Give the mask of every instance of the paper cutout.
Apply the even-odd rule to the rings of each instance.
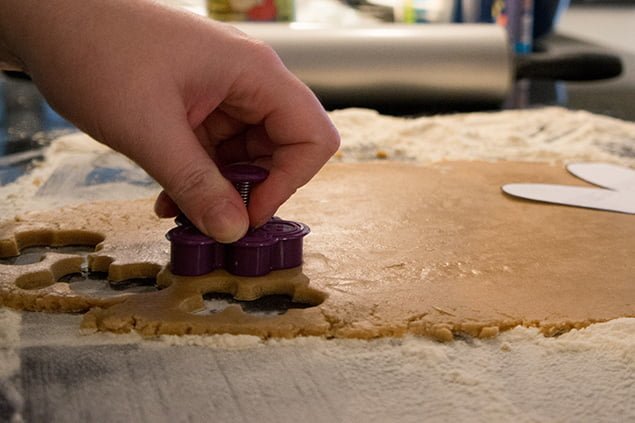
[[[602,163],[577,163],[566,166],[570,173],[579,178],[602,188],[596,188],[549,184],[516,183],[503,185],[501,190],[510,195],[526,199],[571,206],[618,212],[630,214],[635,214],[635,171],[625,167]]]
[[[567,170],[575,176],[592,184],[605,188],[617,191],[635,191],[635,170],[618,165],[602,163],[573,163],[566,166]]]

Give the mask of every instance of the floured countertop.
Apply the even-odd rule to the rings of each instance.
[[[304,421],[310,422],[357,421],[380,422],[460,421],[479,422],[504,421],[532,422],[545,421],[632,421],[635,417],[633,374],[635,358],[635,319],[621,319],[570,332],[556,338],[545,338],[534,329],[518,328],[489,340],[465,339],[448,344],[415,337],[366,341],[307,338],[263,342],[257,337],[228,335],[169,337],[147,342],[134,335],[97,334],[80,336],[76,330],[81,316],[22,313],[0,310],[0,336],[6,348],[0,350],[0,379],[5,410],[20,412],[26,421],[150,421],[154,422],[193,421],[257,421],[261,422]]]
[[[33,313],[0,309],[0,419],[15,421],[181,421],[328,421],[627,421],[635,419],[635,319],[621,318],[545,339],[536,329],[516,328],[485,341],[467,336],[446,344],[412,336],[374,340],[328,340],[313,337],[265,341],[249,336],[167,336],[145,341],[137,335],[78,334],[80,315]],[[554,163],[587,160],[609,162],[635,167],[635,124],[590,114],[559,109],[432,117],[410,120],[384,116],[365,110],[343,110],[331,114],[344,139],[336,161],[386,159],[430,163],[445,159],[539,161]],[[125,159],[77,135],[54,144],[43,163],[16,184],[0,188],[0,196],[9,199],[0,205],[3,215],[110,197],[137,198],[157,193],[157,187]],[[78,166],[81,180],[63,182],[65,160]],[[81,198],[63,195],[71,185]]]

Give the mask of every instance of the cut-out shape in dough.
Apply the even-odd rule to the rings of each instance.
[[[498,190],[503,183],[526,180],[582,186],[586,184],[568,174],[562,167],[531,163],[446,162],[428,166],[386,163],[329,164],[279,211],[311,225],[314,234],[305,243],[304,266],[254,278],[236,277],[220,271],[197,277],[177,277],[168,270],[169,245],[163,236],[172,225],[171,220],[161,221],[152,215],[152,200],[93,204],[23,217],[21,221],[0,224],[0,246],[33,225],[48,225],[56,230],[93,230],[105,237],[89,260],[90,271],[107,271],[110,281],[156,276],[160,291],[114,297],[108,301],[66,292],[56,284],[42,289],[28,290],[16,286],[16,279],[25,275],[5,272],[20,266],[0,266],[0,302],[14,307],[41,310],[91,309],[85,316],[82,327],[119,332],[136,330],[145,335],[233,333],[272,337],[311,335],[366,338],[418,334],[449,341],[455,335],[489,337],[517,325],[537,326],[547,335],[619,317],[635,317],[635,275],[635,224],[633,216],[556,206],[545,206],[507,197]],[[213,315],[197,315],[205,306],[203,296],[210,292],[225,293],[246,301],[269,295],[287,295],[297,302],[319,305],[271,316],[253,316],[234,304]],[[49,256],[35,267],[21,266],[20,271],[51,270],[56,261]]]
[[[118,217],[113,218],[109,216],[112,211],[108,206],[98,205],[79,218],[75,213],[76,207],[68,207],[59,215],[47,217],[47,213],[29,213],[11,220],[0,223],[0,257],[4,258],[4,263],[0,263],[0,303],[13,307],[36,311],[49,311],[76,312],[85,311],[94,306],[104,306],[116,303],[130,293],[120,292],[116,295],[96,296],[75,292],[69,284],[59,280],[67,276],[88,271],[108,272],[109,278],[114,281],[148,277],[153,278],[162,266],[153,262],[148,265],[141,262],[133,266],[133,272],[126,272],[126,277],[121,277],[121,269],[129,265],[123,256],[119,263],[113,263],[114,259],[99,252],[105,249],[107,254],[110,244],[103,242],[109,232],[108,225],[114,223],[124,231],[139,230],[139,221],[131,220],[124,207]],[[43,256],[32,255],[38,259],[20,266],[9,264],[21,261],[20,254],[35,246],[45,246],[42,250],[47,250]],[[148,224],[156,224],[159,220],[150,218]],[[119,246],[126,249],[126,242],[122,242]]]
[[[92,272],[82,271],[84,272],[66,275],[58,280],[58,282],[64,282],[68,283],[71,290],[79,294],[94,297],[105,297],[118,296],[123,293],[128,294],[149,292],[153,292],[157,290],[156,282],[153,278],[133,279],[115,282],[107,279],[107,273],[99,272]]]
[[[257,315],[279,315],[284,314],[291,309],[302,309],[312,307],[319,304],[313,304],[294,302],[290,296],[278,294],[266,296],[250,301],[244,301],[236,300],[231,294],[210,293],[203,295],[205,310],[198,310],[197,314],[211,314],[220,312],[232,304],[238,304],[245,313]]]
[[[35,222],[31,222],[27,223],[18,221],[14,221],[4,222],[2,229],[6,234],[16,227],[21,229],[14,232],[12,237],[0,239],[0,257],[5,258],[19,256],[23,250],[32,247],[77,247],[82,246],[95,247],[104,240],[104,235],[88,230],[79,230],[69,228],[65,230],[56,230],[54,222],[47,224],[41,225]]]
[[[42,261],[46,254],[54,252],[60,254],[65,254],[86,255],[89,253],[94,252],[94,246],[67,246],[57,247],[44,246],[40,247],[27,247],[20,250],[19,255],[11,257],[0,258],[0,264],[19,266],[33,264]]]
[[[155,335],[159,333],[184,334],[248,334],[266,338],[271,337],[312,336],[323,335],[329,326],[323,319],[318,306],[327,298],[325,294],[310,287],[308,278],[304,275],[301,268],[274,271],[263,277],[241,277],[219,270],[200,276],[175,276],[166,268],[157,276],[157,282],[163,289],[154,293],[130,296],[120,303],[106,309],[96,308],[87,313],[82,324],[83,328],[125,332],[131,330],[131,325],[143,335]],[[308,308],[293,308],[282,314],[259,315],[246,311],[238,304],[276,295],[288,296],[294,303],[316,305]],[[205,313],[206,308],[204,296],[210,293],[231,295],[237,302],[215,313]]]

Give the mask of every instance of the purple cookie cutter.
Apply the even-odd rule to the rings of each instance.
[[[171,243],[171,272],[177,275],[188,276],[196,276],[205,274],[217,269],[224,269],[230,273],[241,276],[262,276],[273,270],[278,270],[296,267],[302,264],[303,250],[303,239],[311,230],[302,223],[284,220],[275,217],[261,227],[250,231],[246,236],[232,244],[221,244],[203,234],[190,224],[184,223],[168,232],[166,236]]]
[[[221,244],[199,232],[184,215],[179,215],[175,220],[178,226],[169,231],[166,236],[171,243],[171,270],[175,275],[192,276],[202,275],[221,268],[233,274],[243,276],[262,276],[273,270],[287,269],[298,266],[302,263],[303,249],[303,239],[311,230],[305,225],[298,222],[288,221],[275,217],[261,227],[250,231],[241,239],[231,244]],[[268,171],[256,166],[245,164],[236,164],[221,169],[223,176],[231,181],[239,192],[245,204],[248,205],[250,189],[253,185],[263,181],[268,175]]]
[[[221,244],[201,233],[198,229],[191,225],[183,224],[170,230],[166,235],[167,239],[171,242],[171,260],[172,272],[179,275],[188,276],[202,275],[224,266],[225,249],[223,244]]]

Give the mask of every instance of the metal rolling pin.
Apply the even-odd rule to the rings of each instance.
[[[334,27],[302,23],[280,24],[241,23],[234,25],[246,33],[271,45],[288,68],[312,89],[322,101],[330,103],[356,104],[391,103],[430,103],[501,102],[510,88],[514,70],[505,30],[495,25],[408,25],[388,24],[360,27]]]

